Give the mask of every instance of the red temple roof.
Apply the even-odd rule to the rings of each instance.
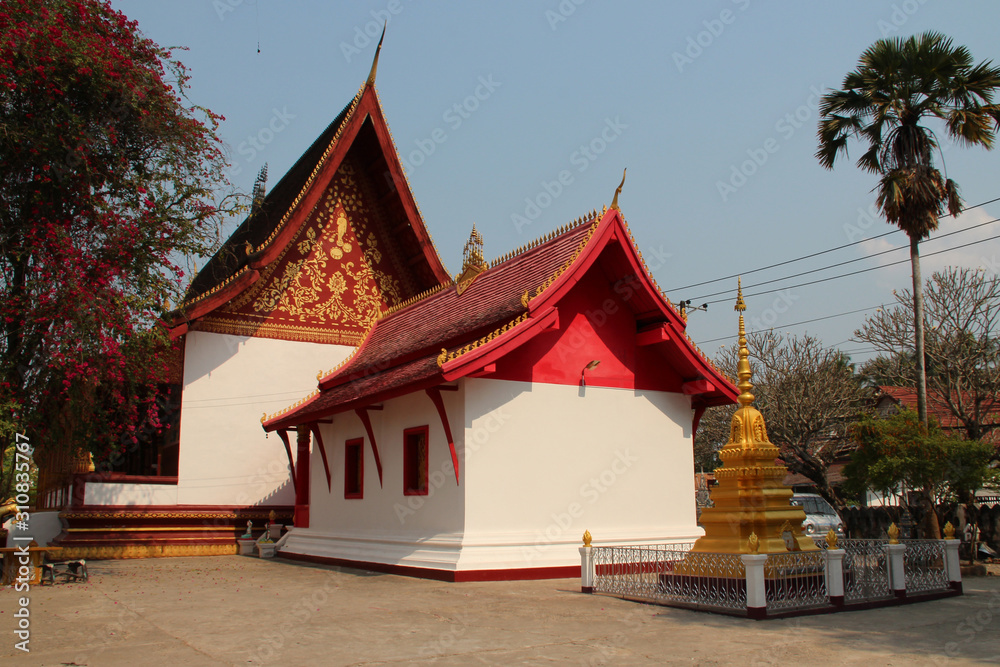
[[[540,333],[558,325],[558,304],[600,259],[603,276],[614,275],[620,288],[629,292],[626,302],[638,329],[650,332],[669,345],[667,356],[681,378],[703,383],[690,390],[704,406],[734,402],[737,392],[729,380],[720,374],[684,334],[685,323],[656,287],[633,244],[619,210],[611,209],[600,218],[597,213],[530,245],[527,249],[494,263],[467,284],[441,286],[388,312],[377,322],[353,356],[322,378],[314,395],[264,423],[265,430],[280,430],[477,373]]]
[[[396,263],[396,271],[408,297],[450,279],[433,245],[411,192],[390,134],[373,84],[367,82],[263,200],[262,205],[243,222],[192,281],[184,301],[173,314],[172,336],[183,334],[190,323],[230,302],[258,281],[264,268],[278,259],[310,219],[310,215],[320,203],[326,189],[350,153],[367,169],[360,177],[373,192],[380,235],[400,251],[401,261]]]

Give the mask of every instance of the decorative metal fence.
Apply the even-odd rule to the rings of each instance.
[[[594,591],[623,597],[656,601],[658,597],[661,575],[672,571],[674,563],[683,559],[693,545],[689,543],[676,544],[594,547]]]
[[[766,593],[768,610],[781,611],[819,607],[829,605],[829,600],[826,588],[825,555],[822,551],[806,551],[780,554],[769,554],[766,566]]]
[[[723,609],[745,610],[747,606],[746,577],[744,566],[739,554],[726,554],[693,552],[687,554],[681,563],[674,568],[674,572],[661,578],[660,595],[661,599],[671,603]]]
[[[743,564],[738,554],[691,553],[692,543],[613,547],[594,547],[594,592],[666,604],[676,604],[738,610],[746,610],[746,588]]]
[[[944,542],[937,540],[907,540],[903,559],[904,563],[905,585],[908,594],[913,594],[936,591],[949,590],[950,586],[945,563],[945,553]]]
[[[883,540],[851,539],[844,539],[837,545],[845,551],[843,564],[844,576],[844,599],[847,604],[877,600],[888,599],[894,596],[889,583],[888,559],[885,547],[887,542]]]
[[[766,605],[767,615],[833,607],[830,596],[843,594],[843,602],[848,605],[889,600],[896,597],[889,570],[902,566],[905,580],[894,585],[909,594],[938,593],[953,590],[948,562],[957,562],[957,541],[904,540],[902,549],[890,548],[887,540],[840,539],[836,548],[843,550],[843,559],[829,555],[826,538],[815,540],[820,550],[767,554],[764,560],[749,555],[693,552],[691,543],[627,546],[592,547],[586,551],[584,564],[592,574],[593,592],[662,604],[750,614]]]

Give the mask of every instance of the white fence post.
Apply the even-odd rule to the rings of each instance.
[[[747,608],[748,617],[757,619],[766,618],[766,604],[765,575],[764,566],[767,559],[767,554],[742,554],[741,559],[744,565],[746,578]]]
[[[889,579],[890,587],[893,591],[896,597],[906,598],[905,568],[904,570],[904,555],[906,547],[904,544],[895,544],[889,543],[885,547],[889,564]]]
[[[593,593],[595,573],[594,572],[594,558],[593,549],[591,546],[592,536],[587,529],[583,536],[583,546],[579,548],[581,559],[581,592],[589,594]]]
[[[846,551],[842,549],[828,549],[825,551],[826,557],[826,578],[827,594],[833,606],[839,607],[844,605],[844,580],[843,561]]]
[[[963,590],[959,552],[959,546],[961,541],[957,539],[944,539],[945,558],[945,565],[947,574],[951,588],[961,594]]]

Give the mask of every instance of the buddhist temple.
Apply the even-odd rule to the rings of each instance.
[[[67,558],[234,554],[250,520],[259,532],[271,518],[291,528],[279,551],[284,556],[457,581],[578,575],[577,537],[586,524],[608,544],[690,542],[699,537],[692,482],[694,433],[705,408],[735,402],[738,392],[687,336],[685,320],[663,295],[638,252],[619,204],[624,176],[608,207],[597,209],[512,252],[487,261],[485,237],[474,225],[457,275],[446,272],[411,192],[374,88],[378,51],[370,75],[355,96],[269,192],[262,171],[249,215],[193,279],[184,300],[164,317],[178,350],[179,415],[174,466],[159,466],[141,475],[82,469],[46,492],[66,526],[56,541]]]

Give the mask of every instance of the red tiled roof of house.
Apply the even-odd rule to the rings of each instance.
[[[959,418],[954,414],[946,401],[940,395],[933,391],[928,391],[927,400],[928,413],[936,418],[941,428],[951,430],[964,430],[965,426]],[[887,397],[897,403],[914,410],[917,408],[917,393],[915,388],[894,386],[879,386],[877,400]],[[1000,421],[1000,399],[984,407],[985,412],[991,422]],[[1000,444],[1000,429],[994,429],[983,440]],[[971,402],[973,397],[966,395],[965,402]]]

